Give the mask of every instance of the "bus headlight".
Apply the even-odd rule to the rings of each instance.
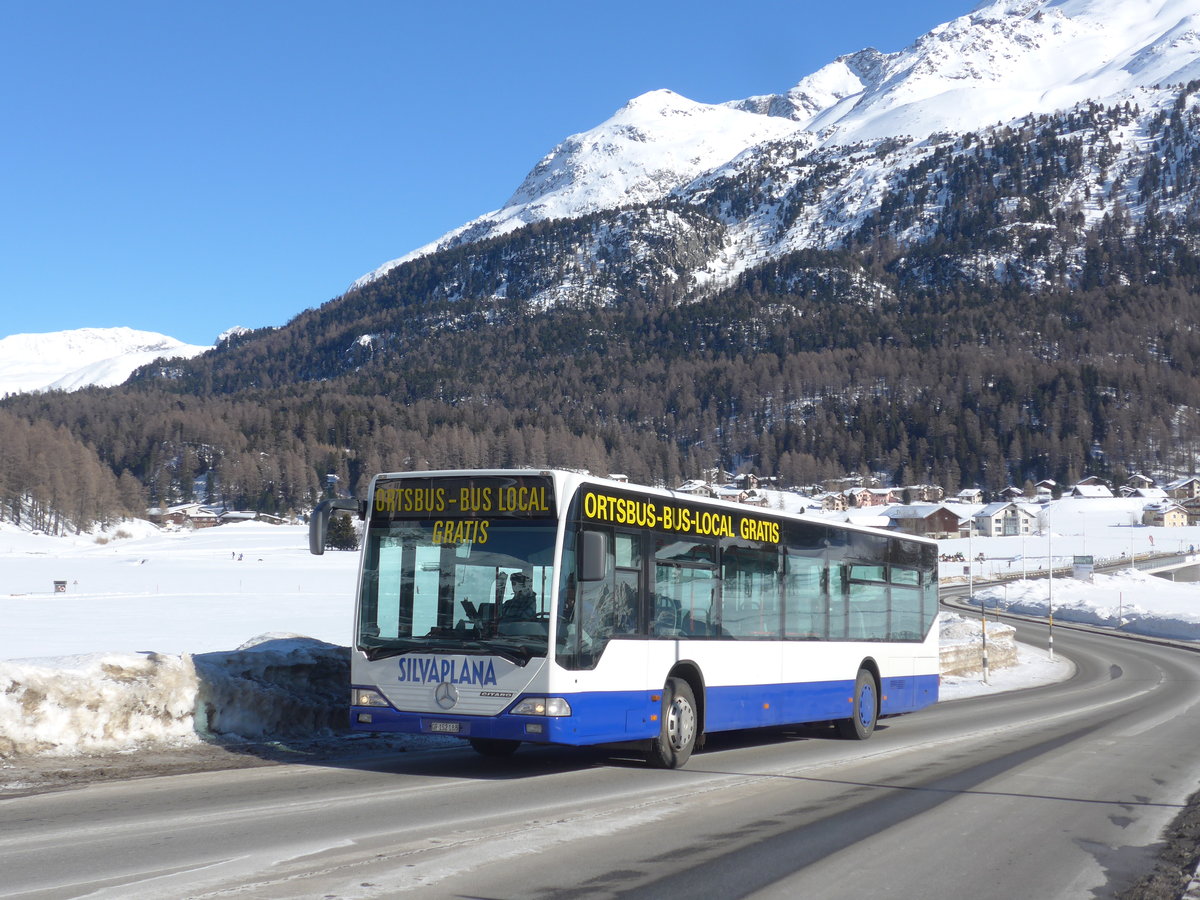
[[[351,696],[351,705],[362,707],[386,707],[390,706],[387,700],[376,690],[364,688],[353,688]]]
[[[510,712],[515,715],[558,717],[570,716],[572,712],[569,704],[565,699],[556,697],[529,697],[517,703]]]

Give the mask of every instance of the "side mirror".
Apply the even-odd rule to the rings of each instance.
[[[605,533],[596,531],[582,531],[579,552],[579,581],[584,582],[596,582],[604,580],[608,574],[608,556],[607,537]]]
[[[314,555],[323,555],[327,539],[329,518],[336,511],[342,510],[355,512],[360,519],[364,517],[365,511],[365,504],[352,498],[336,498],[321,501],[313,511],[309,524],[309,545],[310,553]]]

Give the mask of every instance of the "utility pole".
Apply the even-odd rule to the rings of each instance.
[[[1048,551],[1048,650],[1050,660],[1054,661],[1053,628],[1053,571],[1052,536],[1050,506],[1047,504],[1046,513],[1047,541]]]
[[[983,602],[981,602],[982,652],[981,659],[983,679],[985,684],[990,684],[987,639],[986,610]],[[974,600],[973,589],[973,576],[975,561],[973,550],[973,535],[975,528],[975,519],[972,515],[969,528],[969,542],[968,553],[969,561],[968,572],[969,602]]]

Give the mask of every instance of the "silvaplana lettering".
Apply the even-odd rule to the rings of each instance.
[[[497,681],[493,660],[481,659],[431,657],[413,657],[409,656],[398,659],[398,683],[435,683],[449,682],[453,684],[496,685]]]

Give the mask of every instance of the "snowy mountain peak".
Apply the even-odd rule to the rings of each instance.
[[[798,125],[789,119],[765,116],[729,106],[698,103],[669,90],[654,90],[630,100],[609,119],[590,130],[570,136],[539,161],[503,207],[451,232],[439,241],[386,264],[355,282],[355,286],[370,282],[405,261],[447,247],[506,233],[535,221],[579,216],[605,209],[657,200],[759,143],[797,135]]]
[[[235,326],[221,333],[218,337],[216,342],[218,345],[251,332],[251,329],[243,326]]]
[[[783,95],[758,96],[725,104],[731,107],[766,115],[792,119],[805,124],[819,113],[834,106],[846,98],[858,96],[873,82],[891,57],[876,50],[869,49],[842,56],[801,80],[796,86]]]
[[[88,386],[111,386],[123,383],[139,367],[160,358],[190,358],[206,351],[210,347],[186,344],[165,335],[122,327],[108,328],[87,328],[48,333],[11,335],[0,340],[0,395],[55,390],[73,391]]]
[[[674,188],[760,142],[793,134],[797,130],[795,124],[762,117],[731,108],[695,102],[668,90],[657,90],[636,97],[600,126],[566,139],[538,163],[496,217],[501,221],[576,215],[630,203],[639,203],[661,198]]]
[[[827,144],[909,135],[920,138],[939,131],[972,130],[1030,115],[1059,111],[1089,100],[1105,105],[1120,102],[1153,85],[1178,84],[1200,77],[1200,0],[995,0],[930,31],[901,52],[885,55],[869,51],[836,61],[863,83],[860,93],[834,92],[824,107],[807,119],[792,115]],[[823,70],[803,81],[785,97],[799,92],[820,100],[820,94],[806,89],[809,79],[834,76]]]
[[[652,91],[630,100],[606,122],[566,139],[537,164],[502,209],[487,214],[357,280],[354,287],[376,279],[404,261],[442,249],[504,234],[533,221],[572,217],[657,200],[707,174],[728,166],[749,149],[785,139],[799,148],[833,147],[900,137],[925,138],[935,134],[974,131],[1036,115],[1060,112],[1089,100],[1105,107],[1142,99],[1150,90],[1200,79],[1200,0],[991,0],[925,34],[901,51],[886,53],[871,48],[842,56],[799,81],[790,91],[716,105],[697,103],[668,90]]]

